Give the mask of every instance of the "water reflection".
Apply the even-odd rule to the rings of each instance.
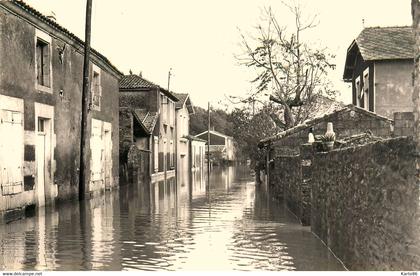
[[[281,206],[270,200],[265,193],[264,186],[255,186],[247,169],[243,167],[215,168],[210,175],[210,186],[207,185],[207,174],[202,171],[195,171],[190,174],[150,184],[140,183],[123,187],[118,191],[80,203],[68,203],[54,209],[40,209],[35,217],[0,226],[2,239],[0,245],[0,269],[6,270],[207,270],[343,270],[342,266],[316,238],[310,233],[309,228],[300,226],[292,215]]]

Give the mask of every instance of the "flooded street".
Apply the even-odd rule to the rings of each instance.
[[[177,186],[175,179],[149,184],[127,185],[111,193],[107,193],[101,197],[84,201],[81,205],[77,202],[64,204],[56,208],[40,209],[35,216],[0,226],[1,238],[0,248],[1,252],[0,266],[1,270],[277,270],[344,270],[343,266],[311,232],[309,227],[302,227],[291,213],[286,210],[283,206],[271,201],[264,191],[264,187],[256,186],[248,170],[242,167],[235,168],[231,167],[224,169],[217,168],[211,173],[210,186],[206,189],[206,174],[195,171],[191,177],[181,177]]]

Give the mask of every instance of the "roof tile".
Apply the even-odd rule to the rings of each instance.
[[[356,39],[356,42],[365,61],[370,60],[404,59],[411,59],[414,55],[414,37],[412,27],[406,26],[402,27],[375,27],[365,28]]]

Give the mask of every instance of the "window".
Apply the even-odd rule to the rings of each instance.
[[[1,132],[0,145],[0,194],[5,195],[11,195],[23,192],[23,169],[24,138],[23,115],[23,101],[0,95],[0,101],[1,105],[0,110],[0,134]]]
[[[45,132],[45,119],[38,117],[38,132],[42,132],[41,133]]]
[[[161,95],[161,116],[163,124],[166,124],[170,123],[168,121],[167,115],[168,116],[167,112],[167,108],[168,102],[166,97],[162,94]]]
[[[34,51],[35,69],[35,86],[36,90],[44,92],[52,93],[52,77],[51,54],[51,38],[48,34],[36,29],[35,34],[35,47]]]
[[[49,44],[44,41],[40,39],[37,39],[36,46],[36,54],[37,76],[37,81],[38,85],[44,86],[46,87],[50,87],[50,57]]]
[[[154,171],[156,172],[158,171],[159,163],[159,159],[158,161],[159,155],[159,150],[158,145],[159,147],[159,141],[158,137],[154,136]]]
[[[364,107],[366,110],[370,110],[369,103],[369,68],[366,68],[363,74],[363,93]]]
[[[174,167],[174,155],[175,157],[174,150],[174,145],[173,140],[170,140],[170,166],[171,168]]]
[[[360,107],[361,106],[361,102],[360,102],[362,94],[361,96],[361,88],[360,81],[360,77],[357,77],[355,81],[355,85],[356,101],[356,106]]]
[[[91,109],[96,110],[100,111],[101,107],[101,103],[102,89],[101,90],[100,68],[94,65],[93,66],[93,71],[91,85],[91,98],[92,96],[91,103]]]

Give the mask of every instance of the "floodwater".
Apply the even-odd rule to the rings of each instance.
[[[209,187],[207,187],[207,175],[198,171],[189,176],[150,184],[128,185],[99,197],[81,202],[68,203],[54,208],[43,208],[38,210],[35,216],[0,226],[0,270],[220,270],[344,270],[343,266],[311,232],[309,227],[302,227],[292,214],[287,211],[284,206],[269,199],[263,186],[256,186],[251,177],[249,170],[243,167],[230,167],[225,169],[215,168],[211,174]]]

